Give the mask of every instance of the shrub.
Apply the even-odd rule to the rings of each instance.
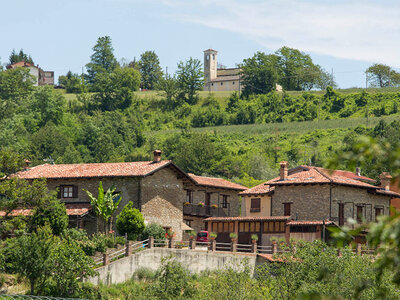
[[[237,234],[232,232],[232,233],[229,234],[229,237],[232,239],[237,239]]]
[[[67,229],[68,225],[68,216],[64,204],[56,200],[52,200],[47,203],[36,208],[32,217],[32,225],[34,229],[41,227],[47,224],[51,227],[52,230],[55,235],[60,235]]]
[[[215,239],[217,238],[217,233],[213,232],[210,233],[210,238]]]
[[[192,230],[189,232],[189,237],[193,239],[194,237],[195,239],[197,235],[196,231]]]
[[[156,223],[152,223],[148,225],[147,225],[143,232],[142,231],[141,238],[143,240],[147,239],[151,236],[153,236],[155,240],[158,240],[165,239],[165,229],[160,225]]]
[[[134,277],[135,278],[136,278],[139,280],[152,280],[155,278],[156,274],[152,269],[145,267],[141,267],[135,272]]]
[[[130,201],[122,210],[120,214],[117,217],[116,226],[119,234],[123,235],[127,234],[129,240],[136,240],[138,236],[142,233],[145,227],[144,220],[143,216],[139,210],[133,207],[133,203]]]

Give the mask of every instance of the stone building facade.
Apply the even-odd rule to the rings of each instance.
[[[99,182],[102,182],[104,191],[114,185],[116,193],[120,193],[122,198],[119,206],[114,216],[114,220],[126,204],[131,201],[135,207],[141,211],[147,224],[156,223],[175,232],[177,239],[182,239],[184,230],[188,229],[183,222],[197,231],[204,229],[203,219],[211,214],[216,213],[227,216],[232,215],[239,215],[240,199],[237,193],[247,188],[223,179],[198,176],[185,173],[170,160],[161,160],[161,151],[154,151],[154,160],[145,162],[74,164],[42,165],[29,168],[16,174],[20,178],[30,180],[46,177],[49,190],[58,191],[58,197],[60,201],[66,204],[67,210],[69,206],[82,208],[70,218],[70,225],[86,229],[90,233],[95,233],[98,220],[91,210],[90,199],[85,190],[89,191],[96,197],[98,193]],[[208,204],[200,207],[199,202]],[[191,205],[184,205],[189,200]]]

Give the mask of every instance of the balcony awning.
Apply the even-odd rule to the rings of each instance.
[[[185,223],[183,222],[181,222],[181,227],[182,231],[191,231],[194,229],[192,228]]]
[[[79,204],[65,204],[67,215],[72,216],[83,216],[87,214],[91,209],[92,208],[90,204],[88,203],[83,203]],[[33,214],[33,210],[32,208],[28,208],[26,209],[16,209],[12,211],[12,212],[8,214],[9,217],[22,216],[29,216]],[[0,217],[4,217],[7,213],[4,211],[0,211]]]

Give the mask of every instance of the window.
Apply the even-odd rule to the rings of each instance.
[[[189,190],[187,190],[186,193],[186,202],[193,203],[193,191]]]
[[[187,226],[191,227],[192,220],[184,220],[186,225],[189,225]]]
[[[212,55],[213,60],[215,60],[215,54]]]
[[[223,84],[223,82],[221,82],[221,87]]]
[[[344,205],[343,203],[339,203],[338,217],[339,219],[339,226],[343,226],[344,224]]]
[[[114,203],[115,203],[119,201],[121,197],[121,192],[119,191],[114,191],[113,193],[113,197],[114,195],[118,195],[113,199]]]
[[[61,192],[62,198],[74,198],[74,186],[61,186]]]
[[[213,232],[217,232],[217,224],[219,223],[213,222],[212,225],[212,230]]]
[[[224,226],[223,231],[225,232],[229,232],[229,223],[225,222],[224,224],[223,222],[223,228]]]
[[[284,233],[286,228],[286,226],[285,222],[279,221],[267,221],[269,222],[264,222],[263,231],[265,233]],[[257,228],[256,226],[256,232],[257,230],[258,226]]]
[[[375,221],[376,221],[378,216],[383,215],[383,207],[375,207]]]
[[[357,213],[356,217],[357,223],[362,223],[363,215],[363,206],[359,205],[357,207]]]
[[[219,222],[221,223],[218,223],[218,228],[217,232],[223,232],[223,223]]]
[[[210,84],[213,86],[214,86],[214,83]]]
[[[228,195],[222,195],[222,208],[228,208]]]
[[[260,212],[261,210],[260,205],[261,199],[259,198],[252,198],[251,201],[251,205],[250,212]]]
[[[232,84],[233,85],[236,83],[233,81]]]
[[[284,203],[284,216],[290,216],[291,214],[291,203]]]

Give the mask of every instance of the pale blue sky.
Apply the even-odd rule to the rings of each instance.
[[[116,57],[131,60],[147,50],[156,50],[164,70],[167,65],[170,71],[175,71],[177,62],[192,57],[203,59],[203,49],[212,48],[219,51],[218,60],[229,68],[253,55],[257,51],[272,52],[284,45],[297,48],[311,55],[314,60],[330,72],[332,67],[337,81],[342,88],[365,85],[364,69],[374,62],[383,63],[400,68],[400,1],[388,0],[382,1],[360,0],[282,0],[278,1],[262,0],[241,1],[237,0],[150,0],[146,1],[128,0],[3,0],[0,4],[0,55],[2,64],[7,62],[10,51],[24,48],[44,70],[55,70],[56,77],[70,70],[80,73],[84,65],[90,61],[91,49],[99,36],[109,35],[112,39]]]

